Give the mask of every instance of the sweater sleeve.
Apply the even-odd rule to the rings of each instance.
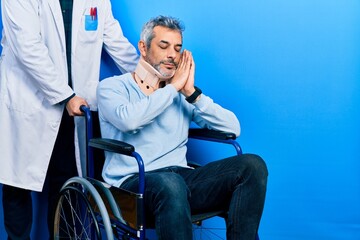
[[[203,94],[202,94],[199,100],[194,104],[193,115],[193,121],[197,124],[202,128],[214,129],[220,131],[231,132],[238,136],[239,136],[241,130],[239,121],[234,113],[224,108],[217,104],[209,97]]]

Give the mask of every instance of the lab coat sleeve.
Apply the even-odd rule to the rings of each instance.
[[[105,14],[106,14],[104,30],[104,48],[109,54],[111,56],[115,63],[122,73],[131,72],[135,70],[137,63],[139,59],[139,56],[135,48],[124,35],[121,27],[118,21],[114,18],[112,13],[111,4],[109,0],[105,0],[106,4]]]
[[[2,16],[5,35],[11,50],[17,58],[17,62],[25,73],[27,78],[34,82],[33,83],[43,94],[46,99],[52,104],[60,102],[70,96],[73,92],[60,72],[50,57],[48,50],[42,39],[41,26],[41,21],[39,15],[39,1],[35,0],[20,1],[8,0],[2,0]]]

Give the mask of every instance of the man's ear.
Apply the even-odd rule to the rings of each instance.
[[[146,56],[147,48],[145,42],[142,40],[141,39],[138,43],[138,48],[140,52],[140,54],[144,57]]]

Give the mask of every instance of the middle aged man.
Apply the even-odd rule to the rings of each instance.
[[[195,76],[195,65],[191,52],[182,49],[182,25],[176,18],[160,16],[150,20],[144,26],[138,46],[141,54],[141,58],[135,72],[106,79],[98,85],[98,104],[101,127],[103,137],[117,139],[131,143],[144,159],[146,188],[145,195],[146,214],[154,219],[159,239],[186,240],[192,239],[191,213],[199,213],[214,210],[228,210],[227,239],[255,240],[264,205],[267,180],[267,169],[265,163],[259,156],[252,154],[245,154],[216,161],[195,169],[187,167],[186,148],[190,123],[193,121],[201,127],[240,134],[240,125],[234,114],[215,103],[198,88],[194,86]],[[107,152],[102,176],[109,184],[133,191],[137,190],[138,177],[136,161],[127,157]]]

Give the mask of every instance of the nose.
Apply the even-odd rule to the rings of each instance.
[[[167,58],[172,59],[174,60],[176,57],[178,53],[175,49],[169,48],[167,54]]]

